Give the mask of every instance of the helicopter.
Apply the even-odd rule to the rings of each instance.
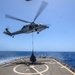
[[[42,24],[36,24],[35,21],[42,12],[46,7],[48,4],[47,2],[43,1],[34,19],[33,22],[31,22],[17,18],[9,15],[5,15],[7,19],[8,18],[13,19],[13,20],[17,20],[23,22],[28,23],[30,24],[25,25],[19,30],[14,32],[10,32],[8,28],[5,28],[5,31],[3,33],[10,36],[14,37],[16,35],[24,33],[28,34],[33,32],[37,32],[38,35],[39,33],[40,32],[45,29],[48,28],[49,28],[49,26]]]

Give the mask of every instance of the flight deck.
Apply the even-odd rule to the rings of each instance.
[[[1,65],[0,66],[0,75],[75,75],[75,73],[72,71],[67,67],[56,60],[52,58],[37,58],[37,60],[34,64],[30,62],[29,63],[29,58],[20,58],[22,59],[18,59],[13,61],[12,62]]]

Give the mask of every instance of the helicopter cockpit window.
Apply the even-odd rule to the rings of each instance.
[[[22,29],[26,28],[26,26],[23,26]]]

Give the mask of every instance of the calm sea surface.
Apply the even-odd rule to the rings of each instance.
[[[60,60],[65,63],[69,65],[68,66],[72,67],[75,71],[75,52],[35,52],[35,55],[36,57],[45,56],[48,58],[53,57],[59,60]],[[24,57],[30,57],[31,53],[32,52],[27,51],[29,52],[25,51],[0,51],[0,64],[5,63],[3,62],[8,62],[12,60]]]

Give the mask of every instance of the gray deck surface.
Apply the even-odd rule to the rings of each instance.
[[[11,65],[11,63],[0,66],[0,75],[75,75],[73,73],[68,70],[62,65],[60,64],[56,61],[52,59],[48,59],[44,58],[46,59],[37,59],[37,63],[28,65],[28,64],[23,62],[27,61],[29,60],[21,59],[20,59],[14,62],[14,60]]]

